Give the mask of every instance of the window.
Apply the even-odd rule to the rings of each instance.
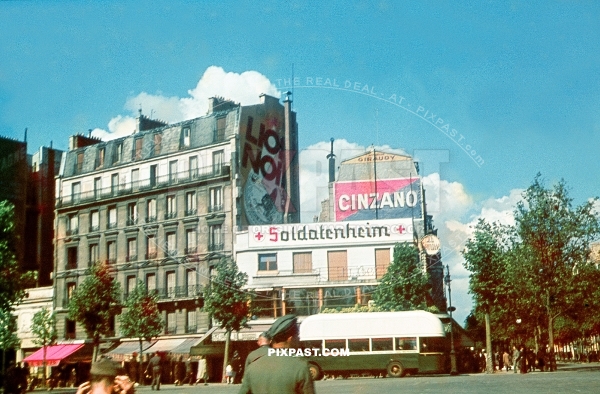
[[[347,255],[347,251],[328,251],[328,281],[348,280]]]
[[[68,216],[67,227],[67,235],[74,235],[78,234],[78,215],[76,214],[71,214]]]
[[[293,273],[312,273],[312,252],[303,252],[301,253],[293,253]]]
[[[156,289],[156,276],[154,273],[150,273],[146,275],[146,287],[148,292],[155,291]]]
[[[377,279],[381,279],[385,273],[386,273],[390,263],[390,249],[375,249],[375,255],[376,277]]]
[[[139,169],[133,169],[131,172],[131,183],[132,191],[137,192],[135,191],[139,191],[139,185],[140,187],[139,178]]]
[[[94,210],[90,212],[90,232],[100,231],[99,230],[99,212],[98,210]]]
[[[126,261],[130,262],[138,260],[137,259],[137,239],[135,238],[129,238],[127,241],[127,259]]]
[[[327,339],[329,340],[325,340],[325,344],[324,345],[325,349],[330,349],[328,350],[337,349],[346,349],[346,340],[344,339]]]
[[[117,211],[116,206],[113,206],[108,208],[107,215],[107,224],[108,222],[107,228],[109,229],[113,229],[117,227]]]
[[[176,276],[174,271],[168,271],[170,272],[166,272],[165,277],[166,291],[165,293],[169,299],[175,297],[176,293]]]
[[[319,290],[312,288],[296,288],[292,289],[286,289],[285,295],[286,299],[285,300],[286,314],[294,314],[300,316],[306,316],[318,313],[320,309],[319,306]]]
[[[191,130],[189,127],[185,127],[182,131],[182,147],[190,147],[191,137]]]
[[[111,193],[115,196],[118,192],[119,179],[119,175],[117,174],[112,174],[111,177]]]
[[[112,264],[116,263],[116,241],[112,240],[113,241],[107,241],[107,263]]]
[[[195,229],[187,229],[186,232],[186,246],[185,253],[188,254],[193,254],[197,253],[197,234]]]
[[[188,297],[192,297],[196,295],[197,293],[197,285],[196,287],[197,279],[196,270],[192,269],[188,269],[186,272],[186,277],[187,295]]]
[[[154,134],[154,153],[155,155],[159,155],[161,153],[162,147],[162,135],[157,133],[158,134]]]
[[[225,117],[221,117],[217,119],[217,123],[215,133],[215,141],[221,141],[224,139],[226,126],[226,119]]]
[[[103,167],[104,163],[105,155],[105,148],[100,148],[98,151],[98,155],[96,168],[100,168]]]
[[[197,327],[196,310],[189,310],[187,311],[186,322],[186,332],[189,333],[196,333],[197,331]]]
[[[101,197],[102,183],[102,179],[99,177],[98,177],[94,179],[94,198],[97,199]]]
[[[71,269],[75,269],[77,268],[78,260],[78,255],[77,257],[78,252],[78,248],[76,246],[72,246],[67,248],[67,264],[66,268],[67,270]]]
[[[68,307],[70,300],[71,300],[76,289],[76,283],[74,282],[68,282],[66,286],[65,303],[64,307]]]
[[[135,203],[129,203],[127,207],[127,225],[129,226],[137,224],[138,216],[137,207],[137,203],[133,202]]]
[[[146,222],[148,223],[155,222],[157,219],[156,206],[156,199],[151,199],[147,201],[147,211]]]
[[[198,177],[198,160],[197,156],[193,156],[189,158],[189,169],[190,179],[194,179]]]
[[[166,199],[166,208],[165,219],[170,219],[175,218],[177,217],[176,204],[176,196],[174,195],[168,195]]]
[[[447,349],[447,344],[444,337],[420,337],[420,353],[435,352],[445,352]]]
[[[168,334],[175,334],[177,330],[176,317],[176,316],[175,312],[169,312],[167,313],[166,332]]]
[[[76,322],[72,320],[69,319],[65,319],[65,339],[75,339],[76,337]]]
[[[261,271],[276,271],[277,269],[277,256],[274,252],[273,254],[259,254],[259,265],[258,270]]]
[[[280,292],[275,290],[276,291],[257,291],[255,296],[252,302],[255,309],[255,315],[258,317],[263,317],[270,318],[277,317],[282,315],[281,306],[282,306]]]
[[[83,169],[84,153],[78,153],[77,155],[77,159],[75,171],[76,174],[80,174],[81,173]]]
[[[222,171],[222,167],[224,158],[223,159],[224,154],[222,150],[220,151],[213,152],[213,157],[212,155],[213,163],[213,174],[216,175],[220,175]]]
[[[167,254],[170,256],[175,256],[177,255],[176,234],[175,232],[168,232],[167,234],[166,232]]]
[[[323,288],[322,292],[323,294],[323,306],[329,308],[338,308],[351,307],[356,306],[357,300],[356,292],[357,288],[353,286],[351,287],[337,287]]]
[[[131,294],[137,285],[136,276],[134,275],[130,275],[128,276],[127,277],[127,290],[126,288],[127,294]]]
[[[148,234],[146,240],[146,258],[149,259],[153,259],[157,257],[157,248],[156,239],[155,235],[151,234]]]
[[[402,338],[396,338],[396,350],[417,350],[417,342],[416,337],[406,337]]]
[[[218,251],[223,250],[224,245],[222,238],[222,227],[219,223],[218,225],[211,225],[209,228],[209,251]]]
[[[134,155],[133,159],[136,160],[138,160],[142,158],[142,153],[143,139],[141,138],[136,138],[135,140]]]
[[[197,206],[196,193],[192,191],[193,192],[187,192],[186,195],[186,216],[191,216],[196,214],[197,212]]]
[[[370,339],[367,338],[363,339],[348,339],[348,349],[352,352],[365,352],[369,351],[369,340]]]
[[[89,247],[89,258],[88,267],[90,267],[99,260],[99,249],[98,244],[91,244]]]
[[[77,203],[80,201],[81,195],[81,183],[79,182],[74,182],[71,186],[71,194],[72,202]]]
[[[121,143],[117,143],[113,154],[113,163],[118,163],[122,161],[123,155],[122,157],[123,151],[123,144]]]
[[[178,177],[177,176],[178,164],[177,160],[175,160],[169,162],[169,182],[172,183],[176,182]]]
[[[149,183],[151,187],[155,187],[157,183],[158,172],[158,168],[157,165],[151,165],[150,168]]]
[[[209,196],[210,200],[209,205],[209,212],[221,211],[223,207],[222,194],[222,188],[220,187],[209,188]]]
[[[391,338],[373,338],[371,339],[372,343],[372,351],[392,351],[393,349],[393,339]]]

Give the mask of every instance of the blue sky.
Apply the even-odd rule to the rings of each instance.
[[[325,185],[314,161],[324,162],[329,138],[335,138],[338,157],[348,157],[373,144],[416,155],[423,160],[434,215],[444,247],[445,260],[452,270],[457,319],[462,322],[470,309],[466,272],[457,251],[478,216],[509,222],[511,208],[538,171],[551,183],[564,177],[577,204],[598,194],[600,129],[600,4],[596,2],[519,1],[493,2],[385,2],[340,1],[321,4],[305,1],[273,2],[113,1],[13,1],[0,3],[0,135],[21,139],[27,127],[30,151],[44,144],[66,149],[69,135],[94,130],[95,136],[126,132],[140,105],[145,113],[173,122],[202,112],[208,95],[220,94],[248,104],[261,92],[293,89],[284,80],[295,76],[294,107],[298,114],[304,183],[309,176],[320,181],[316,191],[303,195],[303,219],[311,220]]]

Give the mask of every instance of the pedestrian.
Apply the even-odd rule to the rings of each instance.
[[[151,389],[154,390],[155,385],[157,390],[160,390],[161,378],[161,359],[159,353],[155,352],[154,356],[150,359],[146,371],[146,375],[151,373],[152,378]]]
[[[195,380],[194,378],[193,367],[191,357],[189,355],[184,364],[185,370],[185,377],[182,381],[181,383],[182,385],[186,383],[187,382],[191,386],[193,385]]]
[[[236,384],[239,383],[241,377],[242,367],[242,360],[237,351],[234,351],[234,353],[231,361],[232,371],[232,384]]]
[[[502,356],[502,359],[507,372],[511,369],[510,361],[510,357],[509,353],[505,349]]]
[[[308,367],[307,361],[302,358],[288,355],[287,351],[279,353],[281,349],[299,349],[299,329],[296,316],[292,315],[284,315],[276,320],[268,331],[271,338],[271,347],[266,356],[261,357],[250,363],[244,377],[239,394],[296,394],[313,394],[315,390]]]
[[[183,356],[179,356],[179,358],[175,361],[174,366],[174,382],[175,386],[181,385],[184,383],[182,383],[185,378],[185,371],[184,367]]]
[[[202,380],[204,381],[204,385],[208,385],[207,380],[208,380],[207,367],[206,359],[202,356],[200,356],[200,358],[198,362],[198,368],[196,378],[196,384],[200,383],[201,379]]]
[[[268,332],[265,331],[259,335],[257,342],[259,348],[252,351],[248,355],[246,359],[244,368],[244,372],[247,371],[249,364],[253,362],[262,357],[267,355],[268,350],[270,347],[271,340],[269,336]]]
[[[107,358],[104,358],[99,361],[92,363],[90,374],[90,380],[81,384],[78,388],[76,394],[131,394],[135,393],[134,383],[129,378],[118,364]]]
[[[527,373],[528,367],[528,356],[526,347],[523,345],[521,345],[520,350],[520,370],[522,374],[523,374]]]
[[[521,353],[517,347],[515,346],[513,346],[513,355],[512,353],[513,360],[512,364],[514,373],[518,373],[517,372],[520,368],[521,357]]]
[[[137,382],[140,380],[138,376],[139,372],[139,364],[137,358],[138,354],[135,351],[132,355],[128,365],[129,375],[132,381]]]

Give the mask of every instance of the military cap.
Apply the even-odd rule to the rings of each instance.
[[[266,331],[265,331],[261,333],[260,333],[259,337],[263,337],[269,339],[271,339],[271,336],[268,330]]]
[[[277,339],[276,337],[282,338],[283,334],[292,333],[292,329],[297,331],[297,317],[294,315],[284,315],[275,321],[267,332],[269,338]]]
[[[107,358],[103,358],[96,362],[92,363],[90,374],[96,376],[104,376],[115,377],[119,374],[121,369],[119,364]]]

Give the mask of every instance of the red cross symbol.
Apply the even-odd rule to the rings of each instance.
[[[261,232],[257,232],[254,237],[255,237],[256,240],[261,241],[263,240],[261,239],[265,237],[264,236]]]

